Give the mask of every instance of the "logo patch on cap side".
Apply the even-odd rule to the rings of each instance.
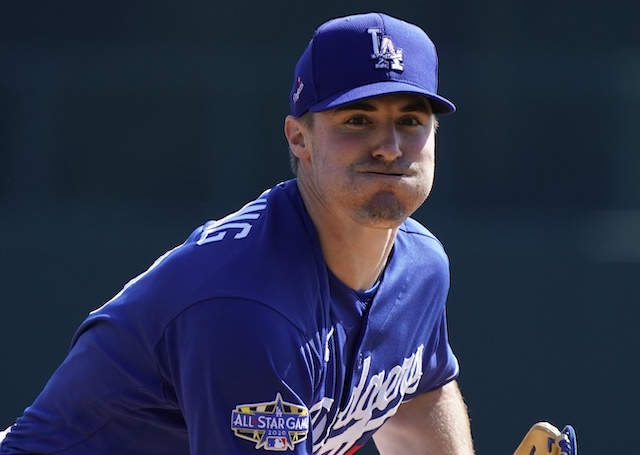
[[[256,443],[256,449],[263,449],[271,451],[279,451],[294,450],[294,446],[307,438],[309,427],[309,414],[307,408],[283,401],[279,392],[274,401],[259,403],[238,405],[231,413],[231,428],[237,437]]]
[[[386,35],[381,35],[381,30],[378,28],[370,28],[366,31],[371,35],[373,51],[371,55],[372,59],[377,60],[374,67],[384,69],[390,69],[398,71],[404,71],[403,60],[403,53],[401,48],[396,48],[390,36]]]
[[[303,83],[301,78],[300,75],[297,79],[296,85],[296,89],[293,95],[293,103],[297,103],[298,100],[304,87],[304,83]]]

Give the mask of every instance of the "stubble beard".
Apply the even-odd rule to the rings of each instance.
[[[390,185],[376,190],[370,193],[354,184],[349,194],[351,194],[350,202],[354,221],[367,227],[386,229],[397,228],[423,204],[430,192],[431,184],[414,175],[412,184]]]
[[[374,194],[359,204],[354,211],[354,217],[359,224],[369,227],[384,229],[396,228],[400,225],[417,210],[425,198],[415,195],[422,202],[410,204],[403,203],[397,195],[393,191],[383,190]]]

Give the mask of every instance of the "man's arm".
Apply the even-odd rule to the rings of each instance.
[[[429,455],[474,455],[469,419],[465,403],[456,382],[450,382],[441,388],[418,396],[400,406],[397,413],[386,422],[373,436],[374,441],[381,455],[409,454],[414,455],[420,454]]]

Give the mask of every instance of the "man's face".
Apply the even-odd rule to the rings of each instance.
[[[433,185],[435,158],[435,133],[436,121],[426,99],[420,96],[403,94],[371,98],[331,110],[313,114],[313,125],[306,130],[305,149],[293,150],[300,160],[298,171],[299,184],[305,186],[314,203],[338,217],[346,217],[362,226],[381,228],[395,228],[415,211],[426,199]]]

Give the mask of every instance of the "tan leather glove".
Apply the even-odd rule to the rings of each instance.
[[[561,431],[553,425],[547,422],[538,422],[532,426],[514,453],[514,455],[577,455],[577,444],[575,431],[572,426],[568,425]]]

